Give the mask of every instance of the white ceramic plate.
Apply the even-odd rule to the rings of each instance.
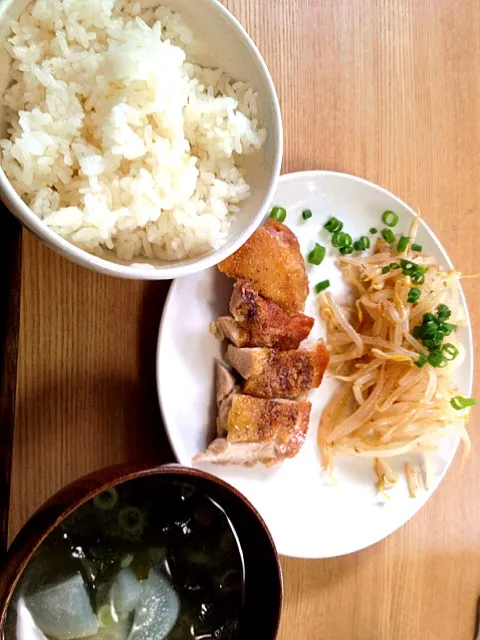
[[[450,465],[458,444],[455,436],[443,440],[433,463],[434,485],[429,492],[421,491],[416,499],[410,499],[402,471],[406,456],[395,460],[394,466],[402,479],[388,501],[376,495],[372,461],[337,458],[334,485],[322,471],[316,440],[319,417],[335,388],[335,382],[325,379],[319,390],[311,391],[312,411],[308,438],[298,455],[275,468],[266,469],[259,466],[249,469],[208,465],[201,466],[229,482],[246,495],[262,515],[271,531],[279,552],[290,557],[325,558],[354,552],[383,539],[410,519],[428,499]],[[160,328],[157,357],[158,389],[165,427],[178,460],[185,465],[191,465],[192,457],[207,446],[214,433],[213,371],[215,359],[222,357],[222,345],[209,335],[209,322],[227,311],[232,283],[213,268],[207,271],[175,281],[171,287]],[[286,223],[297,235],[305,256],[316,241],[328,244],[323,225],[332,214],[341,219],[353,237],[367,233],[370,227],[382,228],[381,212],[392,209],[401,217],[396,231],[406,231],[414,212],[407,205],[387,191],[369,182],[349,175],[324,171],[313,171],[282,176],[273,203],[285,206],[288,212]],[[323,279],[330,279],[332,291],[340,301],[348,291],[330,255],[321,265],[308,267],[311,286]],[[468,353],[456,380],[462,395],[471,395],[473,371],[473,352],[471,331],[469,325],[459,333]],[[418,238],[425,252],[433,254],[441,265],[451,268],[451,264],[440,243],[426,225],[421,223]],[[318,315],[314,295],[309,295],[305,312],[317,319],[311,337],[324,336],[324,326]],[[302,220],[301,211],[306,208],[312,209],[313,217],[307,221]]]

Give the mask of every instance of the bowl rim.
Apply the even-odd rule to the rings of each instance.
[[[221,487],[241,501],[253,515],[262,528],[271,549],[278,580],[278,614],[272,640],[278,636],[284,599],[283,575],[279,555],[269,529],[260,514],[245,496],[230,484],[205,471],[170,462],[165,464],[155,465],[144,463],[123,463],[109,466],[80,477],[53,494],[27,521],[15,537],[8,551],[0,573],[0,633],[3,628],[9,606],[18,583],[34,554],[52,532],[70,515],[101,492],[129,481],[149,476],[172,475],[187,476],[203,479]]]
[[[62,256],[75,263],[103,274],[134,280],[157,280],[172,279],[189,275],[214,266],[234,253],[251,235],[261,223],[274,195],[282,166],[284,141],[282,119],[279,100],[271,74],[258,48],[239,20],[218,0],[209,0],[230,23],[246,43],[253,54],[257,66],[263,78],[273,111],[271,116],[274,126],[274,156],[272,170],[266,191],[257,212],[251,221],[239,232],[234,240],[204,256],[188,259],[186,264],[167,264],[159,266],[133,261],[128,264],[117,263],[94,255],[68,241],[46,225],[28,206],[17,193],[0,165],[0,199],[14,216],[39,239]]]

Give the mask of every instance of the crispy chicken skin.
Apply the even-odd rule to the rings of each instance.
[[[248,334],[248,338],[239,340],[232,340],[236,346],[251,346],[270,347],[282,349],[295,349],[309,335],[314,323],[314,319],[300,313],[291,315],[283,310],[279,305],[259,295],[250,281],[240,280],[235,283],[230,303],[230,311],[237,324],[238,332],[243,331]]]
[[[240,349],[230,345],[227,350],[226,359],[246,380],[242,390],[246,394],[262,398],[278,398],[297,399],[306,395],[310,389],[319,387],[329,360],[329,353],[323,341],[319,341],[307,349],[283,351],[258,348],[246,348]]]
[[[293,457],[297,454],[305,440],[308,427],[311,406],[310,402],[296,402],[285,400],[265,400],[236,393],[231,396],[231,405],[227,420],[227,435],[213,441],[206,451],[195,456],[194,462],[211,462],[221,464],[238,464],[250,466],[260,462],[268,466],[279,463],[286,458]]]
[[[280,349],[296,349],[303,340],[307,338],[314,324],[314,319],[301,313],[291,315],[285,311],[278,305],[258,294],[250,281],[240,280],[235,283],[230,303],[230,310],[233,316],[220,316],[216,321],[211,323],[210,330],[213,336],[219,340],[228,340],[238,347],[268,347]]]
[[[308,293],[308,278],[306,272],[304,259],[300,252],[298,240],[291,230],[284,225],[272,219],[268,219],[264,226],[257,229],[245,244],[227,259],[219,263],[218,267],[220,271],[231,277],[250,280],[260,294],[276,303],[288,312],[292,313],[303,311]]]
[[[310,402],[296,402],[285,400],[268,400],[256,398],[236,393],[233,398],[232,407],[228,417],[228,434],[227,438],[229,442],[266,442],[274,440],[282,449],[285,457],[290,457],[296,454],[304,440],[308,426],[309,417],[311,406]]]

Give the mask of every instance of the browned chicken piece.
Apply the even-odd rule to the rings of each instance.
[[[215,380],[216,402],[218,407],[221,402],[231,395],[235,388],[236,382],[234,377],[228,368],[223,365],[217,360],[215,363]]]
[[[271,358],[278,351],[264,348],[238,348],[229,344],[225,355],[227,362],[234,367],[242,377],[246,379],[260,375],[268,363]],[[285,351],[286,355],[291,352]]]
[[[218,438],[211,443],[206,451],[195,456],[194,462],[211,462],[221,464],[238,464],[250,466],[260,462],[268,466],[276,464],[287,458],[295,456],[305,441],[310,416],[311,404],[307,402],[295,402],[287,400],[267,400],[236,393],[231,396],[231,405],[226,423],[227,433],[226,438]]]
[[[249,467],[262,463],[269,467],[281,461],[276,459],[275,448],[272,443],[230,443],[225,437],[218,437],[208,447],[206,451],[195,456],[193,462],[202,462],[226,465],[239,465]]]
[[[226,359],[246,380],[243,389],[244,393],[262,398],[284,398],[293,399],[305,396],[311,388],[319,387],[329,360],[329,353],[323,341],[319,341],[307,349],[281,351],[272,349],[252,348],[244,348],[240,349],[230,345],[227,350]]]
[[[250,346],[251,342],[250,332],[244,329],[237,323],[235,319],[230,316],[219,316],[216,321],[210,324],[210,332],[216,339],[222,341],[226,339],[230,341],[238,347],[246,346]]]
[[[304,259],[300,252],[298,240],[291,230],[284,225],[272,219],[268,219],[264,226],[257,229],[245,244],[227,259],[219,263],[218,267],[220,271],[231,277],[250,280],[261,295],[274,301],[284,309],[292,313],[303,311],[308,293],[308,278],[306,272]]]
[[[231,328],[227,335],[236,346],[250,346],[269,347],[283,349],[296,349],[303,340],[308,337],[314,324],[314,319],[301,313],[291,315],[283,310],[279,305],[259,295],[250,281],[240,280],[235,283],[230,303],[230,311],[236,324],[236,336],[235,330]],[[224,335],[228,333],[224,330]]]
[[[216,360],[215,369],[215,379],[216,401],[218,409],[216,425],[217,425],[217,435],[222,436],[226,435],[228,426],[228,417],[231,407],[233,398],[236,393],[240,391],[240,387],[236,383],[235,379],[229,369]]]

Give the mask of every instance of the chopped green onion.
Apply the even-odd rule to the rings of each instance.
[[[457,326],[453,324],[445,322],[442,322],[439,326],[443,332],[445,336],[449,336],[451,333],[457,329]]]
[[[443,353],[445,358],[449,361],[451,361],[455,359],[458,355],[458,349],[451,343],[447,343],[443,345],[442,350]]]
[[[420,354],[419,357],[414,363],[417,367],[423,367],[428,361],[428,359],[424,354]]]
[[[325,257],[326,253],[326,248],[316,242],[313,250],[309,252],[307,259],[310,264],[316,265],[320,265]]]
[[[287,214],[286,209],[282,207],[276,206],[274,207],[273,207],[270,214],[270,218],[274,219],[281,223],[285,221]]]
[[[397,247],[397,251],[399,252],[403,252],[407,249],[410,238],[411,237],[405,236],[401,236],[398,242]]]
[[[142,532],[145,525],[145,514],[137,507],[126,506],[119,510],[117,518],[118,524],[121,530],[129,534],[138,534]]]
[[[343,228],[343,222],[334,217],[331,217],[324,226],[324,228],[328,231],[332,233],[340,232]]]
[[[96,495],[93,499],[93,506],[103,511],[108,511],[114,508],[118,502],[119,497],[117,489],[112,487]]]
[[[400,265],[404,274],[409,275],[416,270],[417,265],[413,262],[408,260],[402,259],[400,261]]]
[[[414,284],[423,284],[425,280],[425,274],[429,268],[423,267],[409,260],[401,259],[400,264],[403,274],[411,277]]]
[[[399,216],[395,213],[392,211],[386,210],[382,215],[382,220],[387,226],[392,227],[396,226],[399,220]]]
[[[424,284],[425,280],[425,276],[422,272],[415,271],[411,276],[412,282],[415,284]]]
[[[332,236],[331,242],[333,247],[339,248],[337,247],[343,246],[342,242],[343,236],[343,232],[334,232]]]
[[[407,300],[408,302],[413,304],[417,302],[421,295],[421,290],[415,287],[413,287],[409,290]]]
[[[446,320],[450,318],[451,314],[451,312],[447,305],[444,304],[440,304],[437,309],[437,316],[443,320]]]
[[[382,273],[385,274],[389,272],[391,270],[399,269],[400,267],[401,266],[397,263],[390,263],[390,264],[383,267],[382,269]]]
[[[439,335],[437,334],[432,338],[428,339],[428,338],[424,339],[423,342],[424,346],[428,348],[430,350],[435,350],[439,348],[440,347],[443,340],[443,335]]]
[[[443,354],[440,350],[437,349],[430,352],[427,359],[430,364],[434,367],[443,367],[447,365],[447,361]]]
[[[372,227],[369,229],[369,233],[373,235],[377,233],[378,233],[378,232],[377,228],[373,227]]]
[[[417,263],[404,259],[400,259],[400,266],[404,272],[407,271],[406,275],[410,275],[411,271],[417,271],[424,274],[428,271],[428,267],[423,267]]]
[[[421,252],[422,250],[422,245],[415,243],[413,243],[412,246],[412,250],[417,252]]]
[[[332,246],[337,248],[346,246],[350,246],[352,243],[352,239],[350,235],[346,233],[342,232],[335,232],[332,237]]]
[[[341,248],[339,250],[342,255],[345,255],[353,253],[354,248],[350,245],[346,245],[348,246],[339,247]]]
[[[361,236],[358,240],[354,242],[353,247],[355,251],[362,251],[367,249],[370,248],[370,240],[369,238],[365,236]]]
[[[97,613],[97,617],[99,625],[104,628],[114,625],[115,621],[112,612],[112,608],[110,604],[106,604],[101,606]]]
[[[390,230],[392,229],[383,229],[381,233],[381,234],[383,238],[388,244],[392,244],[395,240],[395,234]]]
[[[458,355],[458,348],[449,342],[442,346],[443,339],[457,329],[456,325],[443,321],[442,313],[448,316],[451,312],[445,304],[438,307],[439,314],[427,313],[423,314],[423,319],[422,324],[413,328],[412,333],[413,337],[421,341],[425,347],[429,349],[432,359],[428,361],[434,366],[445,366]],[[404,262],[408,264],[403,264],[404,270],[410,271],[412,263]],[[413,275],[424,275],[415,271]],[[410,293],[414,288],[410,289],[408,301],[410,301]],[[436,362],[440,364],[433,364]]]
[[[323,291],[329,287],[330,286],[330,282],[329,280],[325,280],[316,284],[314,288],[317,294]]]
[[[446,336],[446,332],[444,330],[442,324],[438,325],[437,338],[439,338],[441,343],[445,336]]]
[[[435,338],[438,332],[438,324],[434,321],[428,321],[430,322],[423,323],[420,328],[420,337],[423,339],[431,339]]]
[[[313,216],[312,211],[308,209],[306,209],[302,211],[302,216],[303,220],[307,220]]]
[[[456,410],[461,410],[469,407],[478,404],[476,398],[467,398],[460,396],[455,396],[450,399],[450,403],[452,407]]]

